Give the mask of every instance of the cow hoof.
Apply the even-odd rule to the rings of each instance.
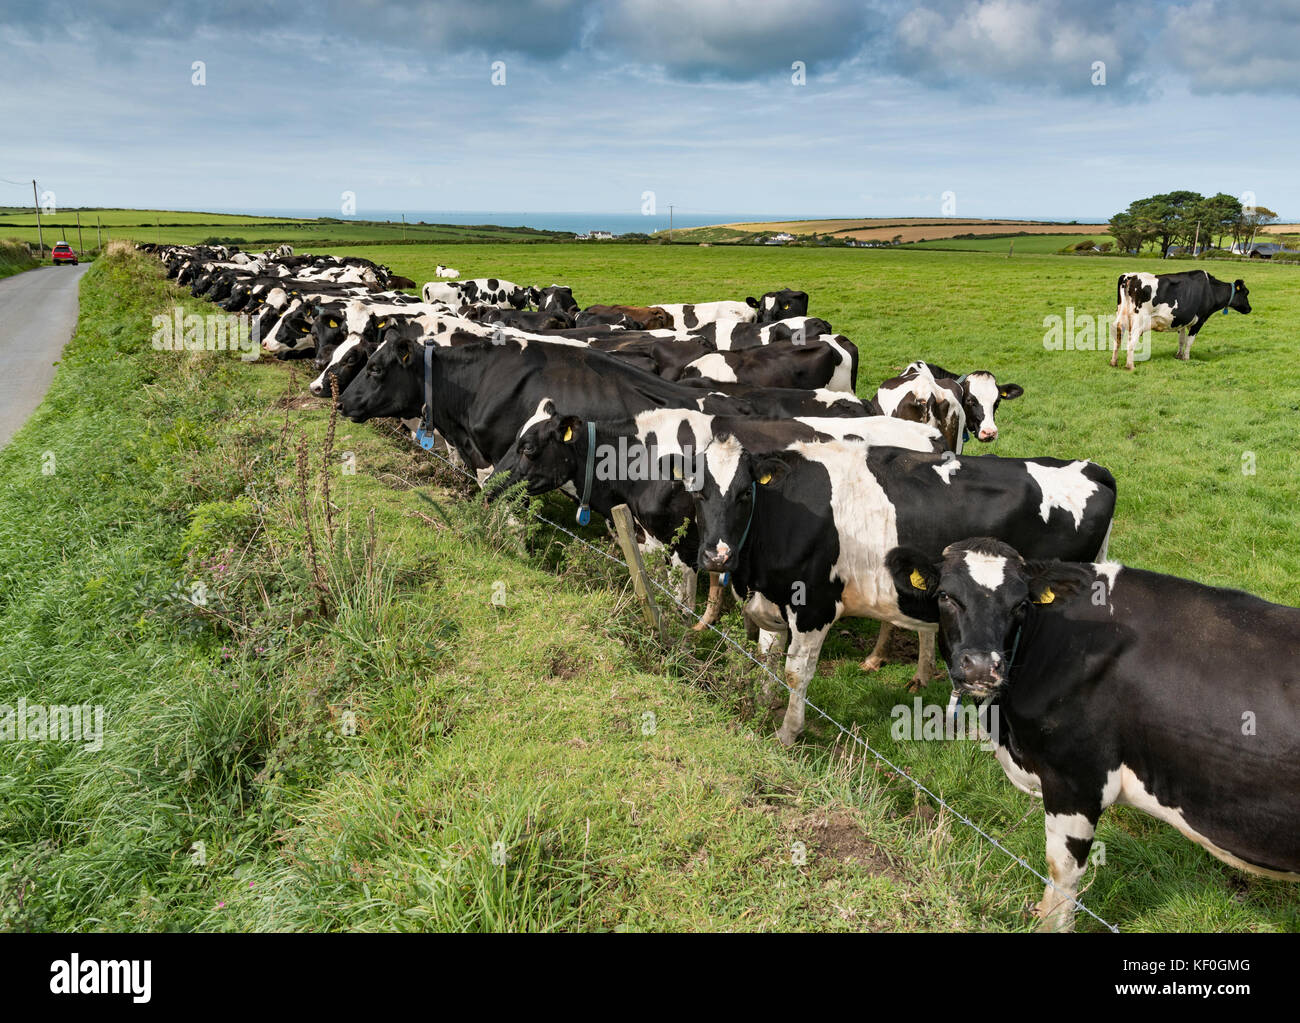
[[[788,734],[783,726],[776,733],[776,739],[783,747],[788,748],[792,747],[795,743],[797,739],[797,735]]]
[[[1110,361],[1110,365],[1112,368],[1116,368],[1118,364],[1117,359],[1113,359]]]
[[[886,662],[883,657],[873,655],[866,658],[859,666],[861,671],[867,673],[871,673],[879,670]]]
[[[1133,372],[1135,368],[1133,364],[1129,364],[1124,367],[1129,372]]]
[[[928,680],[920,678],[919,676],[914,676],[909,682],[906,688],[906,691],[913,694],[922,692],[928,683]]]

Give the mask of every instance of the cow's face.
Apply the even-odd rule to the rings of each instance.
[[[313,347],[315,342],[312,332],[312,308],[306,303],[301,303],[284,314],[277,324],[273,334],[266,347],[274,353],[283,350],[296,351],[304,351]]]
[[[938,563],[910,548],[894,548],[885,559],[899,596],[923,601],[937,608],[940,629],[939,643],[955,688],[978,699],[991,698],[1011,683],[1011,664],[1018,634],[1035,604],[1045,605],[1070,596],[1080,585],[1080,573],[1059,562],[1025,562],[1012,546],[986,536],[949,544]]]
[[[406,418],[419,415],[423,404],[424,347],[406,338],[395,338],[393,343],[383,343],[369,358],[364,368],[341,395],[340,408],[342,414],[355,422],[361,422],[378,417]]]
[[[550,400],[543,400],[537,414],[525,424],[511,448],[497,463],[494,477],[505,476],[507,487],[525,481],[529,495],[534,496],[550,492],[579,477],[585,467],[585,443],[587,425],[579,416],[559,416]]]
[[[1248,299],[1249,292],[1243,279],[1237,279],[1234,283],[1234,292],[1228,307],[1246,315],[1252,311]]]
[[[529,301],[528,289],[520,288],[513,288],[506,296],[509,305],[516,310],[522,310],[528,307]]]
[[[537,295],[532,300],[540,311],[548,312],[573,313],[580,309],[569,287],[553,285],[543,289],[529,289]]]
[[[713,440],[686,470],[685,483],[695,502],[695,515],[700,538],[698,565],[701,571],[730,572],[736,568],[741,551],[753,526],[754,507],[760,487],[779,486],[788,471],[786,463],[777,457],[757,457],[745,451],[737,439],[727,437]]]
[[[789,289],[784,289],[765,293],[759,300],[748,296],[746,303],[757,310],[756,322],[760,324],[770,323],[793,317],[806,316],[809,302],[809,295],[805,292]]]
[[[1012,383],[999,385],[994,375],[986,371],[976,371],[969,374],[963,384],[964,395],[963,404],[966,415],[966,429],[980,441],[988,442],[998,438],[998,427],[994,415],[1003,400],[1013,400],[1024,394],[1022,386]]]

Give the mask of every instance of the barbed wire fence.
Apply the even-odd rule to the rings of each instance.
[[[978,836],[1047,886],[1059,892],[1054,882],[927,786],[870,744],[855,731],[848,728],[805,696],[805,705],[825,721],[846,739],[860,747],[893,773],[933,800],[937,805]],[[670,604],[685,615],[702,623],[766,676],[793,696],[794,690],[765,663],[757,658],[730,634],[711,623],[707,623],[649,572],[644,577]],[[533,507],[527,511],[537,520],[566,535],[587,549],[630,572],[632,568],[624,560],[549,518]],[[477,486],[481,484],[474,474],[432,449],[424,449],[427,453]],[[1120,933],[1118,928],[1093,911],[1076,896],[1067,896],[1074,906],[1113,933]],[[1028,812],[1015,827],[1023,824]]]

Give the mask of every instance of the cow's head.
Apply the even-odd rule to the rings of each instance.
[[[572,480],[580,479],[585,470],[587,425],[579,416],[559,415],[551,399],[543,399],[536,413],[521,428],[514,444],[496,463],[492,480],[504,478],[506,488],[520,482],[526,483],[528,495],[535,496],[555,490]],[[496,488],[488,487],[494,493],[501,493]]]
[[[279,355],[290,352],[305,352],[315,347],[314,336],[312,332],[313,308],[309,303],[299,301],[282,315],[267,336],[262,346],[269,352]]]
[[[522,310],[527,308],[529,304],[529,289],[520,287],[515,287],[507,293],[506,298],[509,305],[516,310]]]
[[[715,438],[686,468],[685,484],[694,499],[696,519],[700,540],[698,559],[698,569],[714,572],[732,572],[737,566],[740,554],[752,530],[754,510],[760,488],[779,488],[789,473],[789,464],[780,456],[757,456],[749,452],[733,437]]]
[[[319,397],[329,397],[332,393],[331,380],[337,380],[338,394],[342,394],[366,365],[370,357],[381,342],[400,339],[416,342],[423,336],[425,328],[422,323],[410,321],[403,322],[397,321],[390,322],[381,317],[376,328],[358,337],[350,337],[337,347],[320,374],[309,385],[310,392]]]
[[[381,343],[367,361],[365,367],[348,386],[341,396],[340,409],[343,415],[355,422],[361,422],[378,417],[407,418],[420,415],[423,404],[424,364],[424,346],[406,337],[395,337],[392,343]]]
[[[964,392],[963,403],[966,419],[966,428],[971,435],[984,443],[997,439],[998,431],[995,414],[1002,400],[1014,400],[1024,393],[1022,386],[1013,383],[999,384],[994,374],[987,371],[980,370],[968,374],[961,383]]]
[[[978,699],[990,698],[1013,682],[1010,671],[1019,633],[1035,606],[1045,606],[1068,599],[1085,583],[1084,567],[1056,561],[1026,562],[1012,547],[991,537],[967,539],[947,546],[938,561],[913,548],[894,548],[885,558],[902,606],[924,604],[939,621],[939,643],[955,688]]]
[[[1243,279],[1237,279],[1232,286],[1233,290],[1227,307],[1244,314],[1251,313],[1251,308],[1248,299],[1249,292]]]
[[[530,288],[530,301],[540,311],[562,313],[572,315],[577,313],[580,307],[573,296],[571,288],[566,286],[552,285],[545,288]]]
[[[782,289],[765,293],[761,298],[747,297],[745,302],[757,311],[756,322],[761,324],[774,322],[792,317],[807,315],[809,297],[806,292],[789,289]]]

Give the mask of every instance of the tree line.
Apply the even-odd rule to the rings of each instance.
[[[1221,192],[1208,198],[1194,191],[1182,190],[1135,200],[1127,209],[1112,216],[1109,222],[1110,230],[1120,249],[1134,253],[1150,242],[1157,244],[1163,258],[1173,246],[1191,247],[1199,242],[1207,245],[1217,238],[1217,247],[1222,248],[1224,239],[1230,237],[1233,243],[1250,242],[1263,226],[1277,222],[1278,214],[1260,205],[1248,206],[1235,197]]]

